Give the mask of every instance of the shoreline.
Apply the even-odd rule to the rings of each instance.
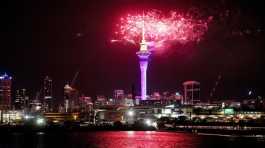
[[[19,127],[0,127],[0,132],[3,133],[35,133],[39,132],[52,133],[61,133],[70,132],[68,133],[75,132],[90,132],[111,131],[147,131],[168,132],[174,132],[179,133],[177,132],[191,133],[200,135],[217,136],[226,136],[232,137],[230,136],[239,137],[257,137],[264,138],[265,136],[265,128],[263,127],[259,128],[255,130],[245,129],[217,129],[203,128],[193,127],[195,126],[188,128],[176,128],[158,129],[147,127],[143,128],[129,127],[100,127],[96,126],[92,127],[41,127],[30,127],[23,126]]]

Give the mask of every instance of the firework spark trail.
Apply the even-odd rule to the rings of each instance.
[[[116,33],[118,40],[132,43],[136,44],[141,42],[142,36],[142,31],[144,26],[145,34],[145,38],[147,42],[151,43],[156,47],[163,46],[163,43],[169,41],[184,43],[192,41],[200,41],[203,36],[208,28],[208,22],[203,20],[194,19],[192,16],[179,14],[172,10],[168,15],[164,15],[159,11],[153,10],[147,12],[143,15],[132,15],[128,14],[127,16],[120,19],[120,23],[117,25],[118,29]]]

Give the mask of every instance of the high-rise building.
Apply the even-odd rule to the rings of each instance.
[[[12,77],[7,75],[8,74],[3,74],[5,75],[0,76],[0,109],[2,110],[11,109],[11,91],[12,81]]]
[[[53,85],[52,80],[49,76],[47,76],[44,78],[43,85],[43,95],[44,101],[43,103],[45,112],[46,111],[52,111],[52,103],[53,99],[52,101],[53,97],[52,90],[53,86],[51,85]]]
[[[187,81],[183,83],[184,89],[184,99],[183,103],[186,104],[194,104],[199,102],[200,100],[200,83],[196,81]]]
[[[16,91],[14,105],[15,105],[15,109],[24,109],[26,106],[28,100],[27,99],[26,93],[26,89],[19,89],[17,90]]]
[[[44,80],[43,89],[44,100],[45,99],[52,99],[52,79],[50,77],[46,76]]]

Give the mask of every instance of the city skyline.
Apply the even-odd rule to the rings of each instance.
[[[54,2],[32,3],[28,5],[15,4],[13,9],[16,16],[16,21],[6,19],[7,30],[1,35],[5,42],[2,44],[2,48],[7,50],[7,55],[0,59],[0,73],[6,72],[13,77],[13,89],[25,88],[33,93],[40,90],[43,78],[47,75],[53,79],[54,95],[58,98],[63,96],[63,86],[72,80],[76,71],[80,71],[76,86],[89,97],[99,94],[111,95],[114,89],[123,89],[129,92],[134,84],[139,95],[140,89],[140,80],[138,62],[138,58],[135,54],[140,46],[111,44],[110,41],[117,16],[125,11],[132,11],[136,5],[141,9],[147,8],[180,9],[191,7],[197,8],[201,11],[214,19],[204,39],[198,43],[192,43],[184,45],[174,45],[168,49],[153,54],[150,64],[147,83],[149,93],[156,91],[172,91],[182,89],[182,82],[189,80],[195,80],[201,82],[202,99],[209,97],[211,91],[215,86],[217,80],[219,84],[216,89],[216,97],[236,97],[247,96],[248,91],[252,90],[256,95],[264,95],[263,77],[264,73],[264,45],[263,41],[264,37],[264,23],[262,13],[261,2],[237,2],[219,1],[215,4],[207,2],[198,4],[194,1],[185,2],[175,1],[163,1],[163,5],[159,6],[162,2],[141,1],[133,0],[124,3],[118,0],[110,3],[102,1],[101,3],[87,2],[64,3]],[[222,5],[217,10],[213,11],[215,5]],[[202,10],[203,6],[209,10]]]
[[[265,41],[265,18],[264,11],[265,1],[259,0],[152,0],[30,0],[23,1],[4,1],[1,20],[0,95],[0,147],[27,147],[48,148],[53,147],[76,148],[100,147],[119,148],[138,147],[149,148],[179,147],[183,148],[242,147],[264,147],[265,141]]]

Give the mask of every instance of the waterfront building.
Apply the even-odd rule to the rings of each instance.
[[[122,102],[123,102],[125,98],[125,94],[124,90],[120,89],[116,89],[118,90],[114,90],[113,94],[114,102],[116,105],[122,104]]]
[[[7,75],[8,74],[3,74],[5,75],[0,76],[0,110],[6,110],[11,109],[11,91],[12,81],[12,77]]]
[[[94,102],[95,107],[98,107],[108,105],[108,101],[106,96],[102,95],[97,95],[96,97],[95,104]]]
[[[87,96],[85,96],[83,95],[79,97],[79,102],[80,112],[88,112],[92,111],[93,107],[93,105],[92,98]]]

